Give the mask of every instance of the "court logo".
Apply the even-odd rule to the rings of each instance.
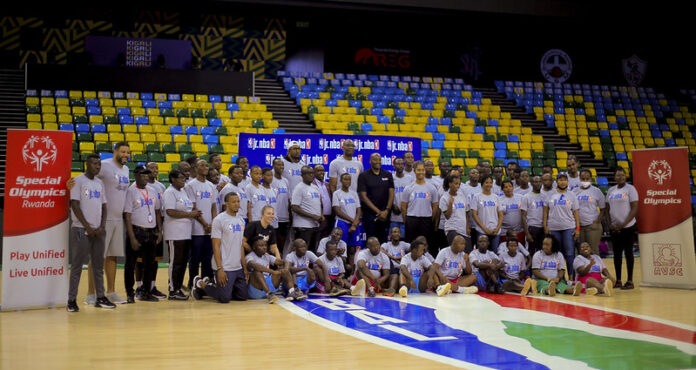
[[[647,170],[649,178],[655,181],[659,185],[663,185],[664,182],[670,180],[672,176],[672,169],[668,161],[664,160],[652,160]]]
[[[25,164],[32,166],[35,172],[42,172],[44,165],[54,164],[56,161],[58,153],[57,147],[53,141],[49,136],[44,136],[40,137],[31,135],[24,144],[22,150],[22,157]]]
[[[563,83],[571,76],[573,66],[571,59],[567,53],[559,49],[551,49],[545,53],[541,59],[540,65],[541,73],[546,80],[553,83]]]

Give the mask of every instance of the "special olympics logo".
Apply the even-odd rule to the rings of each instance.
[[[33,167],[35,172],[41,172],[44,165],[54,164],[56,162],[58,150],[52,139],[48,136],[39,137],[37,136],[31,136],[25,143],[22,149],[22,155],[24,163]]]
[[[650,164],[647,170],[650,178],[654,180],[661,186],[665,181],[670,179],[672,175],[672,170],[670,164],[665,160],[653,160]]]
[[[554,83],[563,83],[569,78],[572,72],[572,62],[567,53],[559,49],[551,49],[544,54],[540,62],[540,66],[543,77],[548,81]]]

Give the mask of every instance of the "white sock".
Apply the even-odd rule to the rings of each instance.
[[[288,294],[292,294],[295,290],[294,286],[293,288],[290,288],[288,292]]]
[[[151,289],[155,288],[156,285],[154,279],[151,283]]]
[[[137,288],[141,288],[142,286],[142,281],[136,281],[136,286]]]
[[[458,286],[457,285],[456,292],[461,293],[463,293],[465,288],[466,287]]]

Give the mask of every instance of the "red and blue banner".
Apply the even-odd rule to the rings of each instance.
[[[70,176],[72,153],[72,133],[64,131],[36,130],[16,130],[10,129],[7,138],[7,164],[5,186],[2,285],[2,298],[1,307],[3,311],[64,305],[67,300],[68,288],[68,256],[69,200],[66,183]]]

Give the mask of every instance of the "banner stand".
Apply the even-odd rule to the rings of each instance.
[[[690,194],[688,149],[684,147],[670,147],[632,150],[634,185],[639,195],[639,203],[637,215],[638,237],[640,248],[642,275],[641,286],[689,289],[696,289],[696,254],[694,250],[693,218],[692,214]]]

